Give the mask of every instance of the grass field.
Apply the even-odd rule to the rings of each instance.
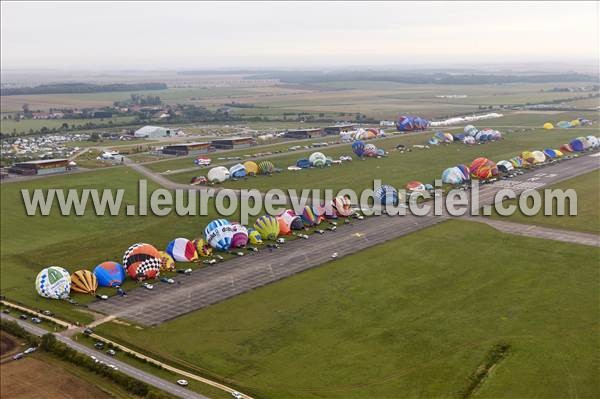
[[[476,397],[597,397],[600,393],[597,372],[598,303],[599,285],[596,260],[600,255],[599,249],[503,234],[486,226],[464,222],[447,222],[442,225],[421,231],[259,289],[153,328],[142,330],[113,323],[99,326],[100,332],[126,342],[145,342],[144,347],[157,354],[208,370],[260,398],[460,397],[468,385],[468,380],[496,344],[509,346],[508,357],[496,366],[476,392]]]
[[[134,120],[134,116],[117,116],[119,117],[106,118],[84,119],[54,119],[42,120],[26,119],[18,121],[14,120],[2,120],[0,123],[0,131],[5,134],[9,134],[14,132],[19,133],[24,133],[29,132],[30,129],[36,131],[44,127],[49,129],[56,128],[60,128],[65,122],[70,126],[79,126],[83,127],[86,123],[107,124],[111,121],[116,125],[130,122]]]
[[[118,216],[96,216],[89,212],[82,216],[62,217],[56,204],[50,215],[28,217],[25,212],[20,190],[38,188],[43,189],[54,188],[71,189],[96,188],[100,190],[125,188],[122,209],[128,204],[136,204],[138,180],[140,176],[129,168],[112,168],[104,170],[66,176],[56,176],[43,179],[2,185],[0,210],[2,215],[1,234],[1,293],[11,300],[15,300],[34,308],[49,309],[67,319],[85,322],[91,321],[91,316],[64,301],[47,300],[38,296],[33,286],[37,272],[48,265],[60,265],[72,272],[81,269],[91,270],[96,265],[107,260],[121,261],[123,253],[134,242],[149,242],[161,249],[171,240],[177,237],[195,238],[202,236],[208,218],[197,216],[179,217],[173,213],[167,217],[151,216],[126,216],[124,211]],[[78,294],[74,299],[85,304],[94,297]],[[124,288],[136,286],[133,281],[128,280]],[[114,290],[100,289],[101,293],[114,294]],[[148,190],[159,188],[148,181]]]
[[[469,164],[475,157],[486,156],[495,161],[512,157],[523,151],[558,146],[582,134],[590,134],[574,130],[558,130],[548,131],[537,129],[532,131],[508,133],[502,141],[470,146],[455,144],[435,146],[429,149],[415,149],[410,152],[401,153],[393,149],[398,144],[409,146],[416,144],[426,144],[428,137],[423,135],[405,136],[398,136],[374,142],[376,146],[390,151],[390,155],[382,159],[370,158],[361,161],[352,154],[351,145],[329,149],[319,149],[325,154],[335,159],[344,154],[354,156],[354,161],[322,169],[311,169],[292,172],[285,170],[281,173],[270,176],[258,176],[236,181],[227,181],[224,186],[230,188],[253,188],[263,191],[273,188],[285,189],[296,188],[314,188],[339,190],[345,188],[360,190],[371,187],[374,179],[381,179],[383,184],[390,184],[396,187],[403,187],[408,181],[417,180],[427,183],[441,177],[441,172],[446,168],[461,163]],[[285,169],[290,165],[294,165],[298,159],[308,156],[312,150],[303,154],[293,153],[271,159],[276,167]],[[196,171],[170,175],[167,178],[180,183],[188,183],[192,176],[202,173]]]
[[[541,213],[533,216],[527,216],[518,211],[509,217],[503,217],[496,214],[493,216],[499,219],[523,223],[571,230],[575,230],[600,234],[600,208],[598,204],[600,201],[600,188],[598,184],[600,181],[600,170],[596,170],[584,175],[552,185],[547,189],[575,189],[578,198],[577,205],[577,216],[556,216],[556,204],[554,204],[554,216],[545,216]],[[504,206],[515,205],[519,202],[515,200],[508,200]],[[568,214],[568,206],[564,209]],[[542,200],[545,198],[542,190]]]

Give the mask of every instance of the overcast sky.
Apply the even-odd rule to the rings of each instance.
[[[599,2],[468,3],[344,2],[281,2],[227,3],[87,2],[1,2],[1,60],[3,68],[187,68],[284,66],[289,67],[363,65],[466,64],[559,61],[597,63],[599,55]]]

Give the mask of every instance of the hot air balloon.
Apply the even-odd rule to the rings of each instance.
[[[564,144],[560,146],[560,151],[564,153],[569,153],[574,151],[570,144]]]
[[[408,191],[421,191],[425,190],[425,187],[423,183],[418,181],[411,181],[407,183],[405,187]]]
[[[514,168],[521,168],[523,165],[523,159],[519,156],[517,156],[510,159],[509,158],[509,162],[513,165]]]
[[[160,275],[161,260],[159,252],[154,246],[144,243],[136,243],[127,249],[123,257],[123,266],[130,277],[137,280],[153,279]]]
[[[257,164],[255,162],[251,161],[247,161],[243,163],[243,165],[246,171],[247,175],[252,176],[256,175],[259,173],[259,169]]]
[[[476,142],[475,138],[472,136],[467,136],[463,139],[463,143],[469,145],[475,144]]]
[[[190,184],[193,185],[201,185],[206,184],[208,183],[208,179],[204,176],[195,176],[190,180]]]
[[[556,154],[555,150],[554,150],[550,148],[545,148],[543,152],[546,157],[552,159],[557,158],[557,154]]]
[[[596,148],[600,147],[600,140],[598,137],[590,135],[586,137],[592,148]]]
[[[35,282],[35,287],[38,294],[43,297],[53,299],[65,299],[69,297],[71,286],[71,279],[68,271],[61,267],[55,266],[50,266],[40,271],[37,276]]]
[[[277,218],[280,228],[279,234],[282,235],[289,234],[293,230],[301,230],[304,226],[304,225],[300,217],[295,214],[292,210],[286,210],[279,216]]]
[[[364,142],[359,140],[360,141],[355,141],[352,145],[352,149],[355,154],[359,157],[363,157],[365,144]]]
[[[375,190],[375,195],[379,200],[381,204],[386,205],[396,205],[398,202],[398,192],[393,186],[389,185],[382,185]]]
[[[464,128],[464,133],[470,135],[471,135],[470,132],[474,130],[476,130],[476,128],[472,125],[466,125]]]
[[[311,166],[311,162],[307,159],[301,159],[297,161],[296,166],[303,169],[309,168]]]
[[[321,167],[325,166],[327,159],[327,158],[323,153],[319,152],[315,152],[310,155],[309,160],[310,164],[315,167]]]
[[[542,151],[537,151],[537,150],[532,152],[534,162],[532,163],[536,164],[543,163],[546,159],[546,157]]]
[[[268,240],[276,240],[279,234],[280,227],[278,220],[274,217],[269,215],[265,215],[258,218],[254,225],[255,230],[259,233],[262,238]]]
[[[581,152],[585,150],[586,148],[587,141],[580,137],[575,139],[574,139],[569,143],[570,149],[571,147],[573,151],[577,152]]]
[[[560,121],[555,125],[558,127],[563,129],[565,128],[569,128],[571,127],[571,123],[568,121]]]
[[[262,238],[259,232],[256,230],[252,228],[249,228],[248,231],[248,236],[250,243],[254,245],[261,244],[262,244]]]
[[[511,162],[510,162],[506,160],[502,160],[498,162],[497,163],[498,170],[504,173],[507,173],[513,170],[515,168],[514,167]]]
[[[193,243],[196,249],[196,251],[200,257],[208,257],[212,255],[212,247],[201,238],[200,238],[193,240]]]
[[[266,161],[261,161],[258,163],[258,167],[261,174],[265,175],[273,173],[274,169],[274,164],[270,161],[264,160]]]
[[[456,167],[452,167],[444,170],[441,177],[443,183],[456,185],[464,183],[465,179],[463,173],[460,168]]]
[[[231,245],[231,240],[233,236],[233,230],[229,221],[225,219],[218,219],[210,222],[205,229],[205,236],[206,240],[210,245],[212,247],[219,250],[225,251],[229,249]]]
[[[417,116],[400,116],[396,123],[396,127],[398,131],[405,131],[424,130],[429,127],[429,121]]]
[[[209,170],[207,177],[210,182],[219,183],[221,183],[229,179],[230,175],[229,171],[226,167],[222,166],[218,166]]]
[[[248,230],[245,226],[238,224],[232,224],[231,226],[233,230],[233,235],[231,241],[231,248],[241,248],[246,246],[249,240],[248,234]]]
[[[464,182],[469,181],[470,181],[470,170],[468,166],[463,164],[460,164],[456,166],[460,171],[462,173],[463,179]]]
[[[79,293],[90,294],[95,294],[96,290],[98,286],[98,282],[96,276],[91,272],[87,270],[78,270],[71,275],[71,290]]]
[[[353,212],[349,198],[345,196],[337,196],[332,202],[332,206],[335,211],[339,216],[346,217],[351,216]]]
[[[435,137],[433,137],[429,139],[428,142],[429,145],[439,145],[439,140]]]
[[[98,282],[99,286],[105,287],[109,287],[120,286],[126,278],[125,271],[122,265],[116,262],[111,261],[107,261],[100,264],[95,267],[93,272]]]
[[[561,152],[563,151],[558,150],[554,150],[555,153],[558,158],[560,158],[564,156],[565,155]]]
[[[167,246],[166,251],[175,261],[180,262],[192,262],[198,259],[198,255],[195,246],[192,241],[185,238],[176,238],[170,242]]]
[[[246,170],[244,166],[240,163],[237,164],[232,166],[229,170],[230,176],[236,178],[241,178],[246,176]]]
[[[301,215],[301,218],[305,226],[313,226],[319,223],[319,217],[316,215],[311,207],[307,205],[308,206],[305,206]]]
[[[377,148],[375,145],[371,144],[366,144],[364,148],[364,156],[371,157],[373,157],[377,155]]]
[[[488,179],[494,176],[498,176],[498,168],[494,162],[484,157],[481,157],[476,159],[471,163],[470,168],[470,172],[473,177],[480,179]]]
[[[163,251],[159,251],[160,258],[161,262],[161,266],[160,270],[163,271],[174,271],[175,269],[175,262],[172,256],[167,253],[167,252]]]
[[[543,124],[543,128],[547,130],[549,130],[554,129],[554,125],[551,123],[549,122],[547,122]]]
[[[580,123],[579,119],[575,119],[570,122],[571,126],[572,127],[576,127],[580,126],[581,123]]]

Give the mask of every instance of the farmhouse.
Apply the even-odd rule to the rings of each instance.
[[[144,126],[134,132],[134,137],[139,138],[150,138],[169,137],[175,135],[175,132],[171,129],[162,127],[154,126]]]
[[[208,152],[210,148],[210,143],[206,142],[195,142],[193,143],[186,143],[180,144],[163,146],[162,154],[181,156],[202,154]]]
[[[305,139],[323,136],[323,130],[319,128],[312,128],[310,129],[304,129],[290,130],[284,133],[284,137],[289,138],[301,139]]]
[[[251,146],[256,144],[254,138],[250,137],[233,137],[235,138],[211,140],[211,145],[216,149],[236,149],[247,148]]]
[[[58,173],[63,173],[67,171],[69,163],[68,159],[50,159],[48,160],[37,160],[17,163],[10,167],[10,172],[12,173],[24,175],[44,175]]]

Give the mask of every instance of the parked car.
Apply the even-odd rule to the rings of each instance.
[[[34,352],[38,349],[35,347],[30,347],[26,349],[23,353],[25,354],[29,354]]]
[[[89,328],[85,328],[87,329],[84,329],[83,334],[88,335],[89,335],[93,334],[93,330]]]
[[[284,244],[285,242],[285,238],[281,237],[279,237],[276,242],[279,244]]]
[[[163,277],[159,279],[161,280],[159,281],[170,284],[174,284],[176,282],[173,279],[165,277]]]
[[[110,349],[106,351],[106,355],[107,354],[110,356],[114,356],[116,355],[116,351],[112,349]]]
[[[32,317],[34,318],[31,318],[31,320],[34,324],[38,324],[42,323],[42,320],[36,317]]]
[[[243,395],[237,391],[233,391],[232,393],[231,391],[231,395],[236,399],[243,399]]]
[[[154,286],[152,284],[148,283],[143,283],[142,286],[148,290],[153,290]]]
[[[10,314],[10,310],[8,309],[3,309],[2,312],[6,314]]]
[[[54,313],[48,310],[44,310],[42,313],[43,315],[50,316],[54,316]]]
[[[24,354],[22,353],[18,353],[13,356],[13,360],[18,360],[24,357]]]
[[[216,263],[216,260],[214,259],[208,259],[203,261],[203,264],[206,264],[211,265]]]
[[[104,347],[104,343],[102,342],[96,342],[94,345],[95,348],[98,349],[103,349]]]
[[[27,320],[28,318],[28,316],[24,314],[22,314],[18,317],[22,320]]]
[[[181,380],[177,380],[176,383],[181,386],[186,386],[188,385],[188,381],[183,379],[179,379]]]

